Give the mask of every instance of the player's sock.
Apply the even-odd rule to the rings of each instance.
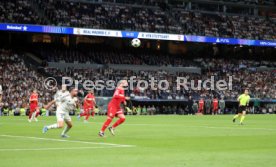
[[[244,114],[242,117],[241,115],[240,123],[242,124],[245,118]]]
[[[35,117],[36,118],[39,116],[40,112],[36,112]]]
[[[64,135],[72,128],[68,126],[66,126],[63,131],[61,135],[63,136]]]
[[[238,119],[239,115],[238,114],[234,116],[233,119],[233,123],[235,123],[237,117]]]
[[[120,118],[120,119],[116,121],[112,127],[114,129],[125,121],[125,118]]]
[[[59,128],[58,125],[59,124],[53,124],[46,127],[49,129],[55,129]]]
[[[31,120],[34,120],[36,113],[37,112],[33,112],[31,118]]]
[[[33,113],[30,112],[29,115],[29,120],[31,120]]]
[[[88,113],[85,118],[85,119],[87,122],[90,116]]]
[[[235,119],[239,117],[239,115],[237,114],[232,118]]]
[[[112,121],[112,119],[108,118],[103,125],[101,129],[101,132],[104,132],[107,127],[109,126]]]
[[[236,114],[233,118],[233,120],[235,120],[241,115]]]
[[[95,116],[95,112],[93,112],[91,114],[93,118]]]

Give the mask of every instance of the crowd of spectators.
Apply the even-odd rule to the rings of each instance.
[[[220,14],[210,14],[195,12],[191,12],[181,9],[173,8],[169,14],[158,7],[141,7],[125,5],[110,5],[72,2],[64,1],[43,1],[39,0],[39,4],[41,5],[41,9],[44,9],[50,19],[54,24],[59,25],[83,27],[100,28],[124,30],[130,30],[152,32],[162,32],[187,34],[213,36],[257,39],[270,39],[274,41],[276,29],[275,22],[268,18],[249,16],[228,15]]]
[[[224,2],[228,2],[237,4],[241,4],[256,5],[276,5],[276,2],[273,0],[241,0],[243,1],[239,0],[212,0],[215,1]]]
[[[47,17],[51,20],[53,24],[58,25],[80,27],[101,28],[106,29],[127,30],[131,30],[153,32],[176,32],[176,27],[172,22],[172,18],[166,16],[166,13],[157,7],[141,7],[122,5],[116,5],[118,4],[111,5],[86,3],[72,2],[66,1],[38,0],[38,3],[45,12]]]
[[[94,63],[92,59],[89,57],[83,54],[80,50],[76,49],[60,47],[48,47],[44,45],[40,45],[42,46],[37,46],[37,48],[32,50],[34,51],[44,60],[48,62],[57,62],[72,63],[76,62],[81,63],[85,63],[89,62],[90,63]]]
[[[76,62],[81,63],[102,64],[106,65],[107,64],[121,64],[144,65],[170,66],[178,67],[181,66],[189,67],[190,66],[195,66],[199,63],[185,59],[180,55],[171,55],[164,53],[159,52],[155,52],[145,49],[134,50],[133,48],[116,49],[113,47],[105,45],[98,45],[87,47],[80,47],[75,49],[62,46],[54,46],[42,44],[40,45],[35,45],[32,51],[42,59],[48,62],[61,62],[72,63]]]
[[[95,81],[98,80],[112,80],[119,81],[125,77],[129,78],[132,76],[136,76],[137,80],[144,80],[149,81],[153,76],[157,81],[166,80],[169,82],[169,86],[168,90],[153,90],[149,87],[148,89],[142,89],[136,88],[132,91],[129,91],[128,94],[134,97],[153,99],[186,99],[190,94],[195,98],[199,99],[200,97],[207,98],[216,96],[234,100],[245,88],[249,88],[252,97],[266,99],[276,99],[276,81],[271,78],[275,78],[275,71],[266,70],[262,71],[257,69],[258,66],[255,61],[239,61],[233,60],[229,61],[222,59],[195,59],[194,62],[198,61],[201,63],[202,73],[200,74],[180,72],[172,73],[163,70],[151,71],[143,70],[145,71],[123,70],[117,70],[108,68],[92,69],[86,69],[68,68],[64,71],[53,68],[46,68],[45,71],[56,77],[68,76],[80,81],[89,80]],[[185,77],[189,81],[205,81],[214,77],[214,81],[225,80],[228,84],[230,81],[230,76],[232,81],[232,90],[228,89],[224,90],[218,90],[212,91],[203,89],[199,90],[188,89],[188,90],[183,89],[177,90],[177,77]],[[103,90],[96,91],[101,96],[106,95],[112,95],[113,91]],[[276,67],[275,63],[263,62],[258,62],[258,63],[266,64],[272,67]],[[189,87],[193,86],[188,84]]]
[[[275,21],[271,18],[267,17],[232,15],[214,13],[212,14],[208,13],[194,12],[181,8],[174,8],[173,6],[171,10],[165,10],[160,7],[155,5],[144,6],[131,4],[109,3],[96,3],[64,1],[59,0],[55,1],[51,0],[36,0],[32,1],[39,9],[34,10],[29,0],[14,0],[10,1],[0,1],[0,21],[3,22],[22,23],[37,24],[45,24],[45,20],[49,20],[51,24],[61,26],[86,27],[90,28],[105,29],[127,30],[166,33],[189,34],[210,36],[229,37],[253,39],[262,39],[275,40],[276,38],[275,34],[276,30]],[[38,10],[45,14],[39,15],[36,11]],[[151,0],[148,4],[155,4]],[[43,16],[48,18],[41,18],[38,16]]]
[[[265,99],[276,99],[276,81],[271,78],[275,78],[275,71],[264,70],[256,69],[260,67],[276,67],[275,62],[271,62],[263,61],[259,62],[255,61],[244,60],[206,59],[202,59],[198,58],[193,60],[202,70],[201,74],[178,72],[173,73],[162,70],[142,70],[138,71],[130,69],[128,70],[117,70],[109,68],[89,69],[68,68],[64,70],[53,68],[45,68],[45,72],[46,72],[53,76],[58,77],[68,76],[78,80],[90,80],[94,81],[99,80],[113,80],[118,81],[123,78],[127,77],[136,76],[137,80],[150,80],[152,76],[158,81],[166,79],[169,83],[169,90],[160,90],[142,89],[136,88],[132,91],[127,91],[128,95],[135,97],[144,97],[150,99],[186,99],[190,95],[196,98],[205,97],[203,98],[218,96],[227,99],[235,99],[244,88],[249,87],[252,97],[255,97]],[[18,54],[11,51],[1,49],[1,84],[6,94],[9,99],[3,99],[8,103],[12,103],[9,101],[14,100],[18,103],[23,104],[23,100],[27,102],[25,98],[19,98],[24,94],[26,98],[32,90],[28,90],[29,86],[39,89],[45,102],[51,98],[50,93],[44,90],[42,82],[45,78],[37,72],[26,66],[22,58]],[[224,79],[222,80],[229,82],[229,77],[232,76],[232,86],[233,90],[215,91],[183,89],[177,90],[176,87],[176,83],[177,77],[186,77],[189,81],[193,80],[197,81],[200,80],[204,81],[209,79],[214,76],[215,81]],[[97,92],[97,95],[102,96],[111,96],[113,92],[105,89]]]
[[[112,0],[102,0],[102,2],[107,2],[112,3],[116,2],[117,3],[127,4],[140,5],[154,6],[158,6],[158,5],[160,1],[156,0],[138,0],[140,1],[134,0],[114,0],[116,1]]]
[[[103,64],[135,64],[139,65],[144,64],[144,61],[138,57],[135,57],[132,53],[125,51],[120,52],[115,50],[103,48],[100,49],[96,47],[94,49],[90,48],[82,49],[76,49],[60,47],[54,47],[42,45],[36,47],[35,51],[42,59],[48,62],[55,62],[76,63],[89,63],[94,64],[92,63]]]
[[[46,13],[56,25],[61,25],[83,27],[100,28],[124,30],[131,30],[153,32],[162,32],[187,34],[213,36],[257,39],[275,39],[275,27],[275,23],[267,18],[258,17],[232,16],[228,16],[220,14],[204,14],[196,12],[190,12],[182,10],[173,9],[171,13],[174,17],[174,19],[159,8],[157,7],[151,8],[111,5],[90,4],[62,1],[58,1],[50,3],[50,1],[43,1],[42,8],[46,9]]]
[[[2,102],[1,106],[9,106],[13,108],[17,108],[26,107],[29,102],[29,97],[33,89],[39,90],[39,96],[42,103],[45,103],[52,99],[52,92],[45,89],[43,85],[43,80],[46,78],[32,69],[27,67],[22,58],[24,55],[19,54],[12,51],[4,49],[0,49],[0,85],[2,86],[3,92],[2,98]]]
[[[240,60],[232,59],[228,60],[222,59],[202,59],[198,58],[193,60],[203,69],[201,74],[178,72],[174,73],[162,70],[143,70],[137,71],[132,69],[126,70],[118,70],[106,67],[95,69],[88,69],[68,68],[64,70],[46,67],[44,68],[45,72],[57,78],[64,77],[71,77],[76,80],[80,81],[89,80],[93,81],[100,80],[111,80],[118,81],[124,78],[129,78],[136,75],[133,90],[127,90],[126,94],[135,99],[170,100],[187,100],[189,96],[197,100],[201,98],[206,99],[211,99],[215,97],[227,100],[235,100],[244,88],[249,88],[251,97],[262,99],[276,99],[276,89],[275,70],[271,71],[267,68],[264,70],[257,69],[261,66],[271,67],[276,68],[276,62]],[[24,60],[24,55],[20,53],[5,49],[0,49],[0,84],[3,89],[3,97],[1,106],[9,106],[17,109],[28,106],[28,98],[33,88],[38,89],[41,104],[45,104],[53,98],[54,91],[46,90],[43,83],[46,77],[29,66]],[[199,79],[203,81],[211,78],[213,76],[215,81],[223,79],[229,82],[229,76],[232,76],[232,90],[226,90],[222,91],[218,90],[212,91],[203,89],[199,90],[187,89],[183,89],[177,90],[176,83],[177,77],[186,77],[189,81],[194,80],[196,83]],[[166,90],[157,89],[152,91],[151,87],[144,89],[144,85],[137,86],[137,81],[142,80],[150,80],[153,76],[156,81],[167,80],[170,87]],[[146,112],[141,112],[145,114],[159,113],[167,113],[174,114],[176,110],[179,113],[185,113],[187,109],[177,105],[175,110],[172,105],[170,109],[167,105],[161,112],[160,106],[146,106]],[[96,97],[103,96],[112,96],[113,91],[106,88],[101,90],[95,90]],[[80,92],[85,91],[80,83]],[[158,86],[155,83],[154,87]]]
[[[180,33],[198,35],[209,36],[241,38],[256,39],[266,39],[275,40],[276,38],[275,34],[276,30],[275,22],[267,18],[250,16],[246,17],[247,16],[240,16],[217,14],[209,14],[197,12],[191,12],[183,10],[176,10],[172,13],[181,26]]]
[[[232,97],[234,100],[242,90],[247,87],[255,98],[272,99],[276,99],[276,83],[274,79],[272,79],[276,77],[275,70],[261,70],[260,67],[265,67],[271,68],[269,67],[276,68],[276,62],[263,61],[243,60],[239,60],[231,59],[233,60],[219,59],[198,59],[194,61],[198,61],[200,63],[204,74],[211,76],[218,76],[218,78],[227,80],[230,75],[233,79],[233,90],[220,91],[218,92],[226,97]]]
[[[35,11],[33,9],[29,1],[27,0],[10,0],[8,1],[0,1],[0,22],[11,23],[17,23],[36,24],[44,24],[45,22],[45,20],[44,19],[39,17]]]
[[[228,100],[235,100],[244,88],[249,88],[251,97],[263,99],[276,99],[276,73],[265,67],[276,67],[275,62],[227,59],[198,59],[188,60],[178,55],[170,55],[162,53],[153,53],[144,50],[124,50],[108,49],[99,47],[83,48],[46,47],[34,47],[33,51],[43,59],[48,62],[83,63],[102,64],[105,68],[93,69],[68,68],[64,70],[45,67],[45,72],[57,78],[64,76],[69,76],[77,80],[113,80],[118,81],[124,77],[137,76],[136,80],[150,80],[151,76],[158,80],[166,80],[170,83],[168,90],[157,90],[138,88],[136,84],[133,90],[127,90],[127,95],[139,99],[143,98],[150,99],[184,100],[191,96],[195,99],[219,97]],[[51,24],[55,25],[125,30],[175,33],[212,36],[257,39],[265,39],[276,40],[275,34],[276,30],[275,22],[270,18],[250,16],[202,13],[173,7],[170,11],[160,7],[154,0],[144,0],[138,4],[133,1],[116,0],[118,3],[94,3],[46,0],[11,0],[9,1],[0,1],[0,22],[35,24],[45,24],[45,18],[39,17],[44,15]],[[3,89],[3,102],[0,106],[9,106],[13,108],[27,107],[28,99],[33,88],[38,89],[41,105],[51,100],[54,92],[45,89],[42,83],[46,77],[30,67],[25,63],[23,54],[5,49],[0,49],[0,85]],[[229,76],[233,79],[232,86],[233,90],[194,90],[176,89],[176,83],[177,77],[185,77],[190,81],[207,80],[214,76],[215,81],[223,79],[229,83]],[[202,69],[202,73],[169,72],[164,70],[144,70],[136,71],[132,69],[126,70],[118,70],[107,67],[111,64],[126,64],[183,67],[194,66]],[[177,112],[184,113],[186,109],[178,106],[136,106],[143,114],[166,113],[173,114]],[[112,96],[113,90],[95,90],[96,96]],[[258,1],[246,0],[244,4],[269,4],[273,1]],[[44,14],[37,14],[38,10]],[[265,69],[261,70],[262,65]]]

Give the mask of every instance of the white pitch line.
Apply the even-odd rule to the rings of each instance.
[[[19,138],[25,138],[39,140],[55,141],[60,142],[66,142],[79,143],[86,144],[103,145],[117,147],[135,147],[135,145],[126,145],[116,144],[110,143],[94,142],[81,141],[77,140],[69,140],[57,139],[45,138],[35,137],[27,136],[23,136],[7,135],[0,135],[0,136],[4,137]]]
[[[120,146],[111,146],[107,147],[73,147],[57,148],[38,148],[30,149],[26,148],[18,149],[0,149],[0,153],[2,151],[41,151],[56,150],[75,150],[88,149],[92,149],[107,148],[117,148]]]

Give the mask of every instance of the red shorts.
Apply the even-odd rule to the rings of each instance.
[[[93,111],[93,107],[84,107],[83,110],[85,113],[90,113],[88,112]]]
[[[30,112],[35,112],[38,108],[38,106],[36,105],[30,105]]]
[[[117,115],[122,114],[124,114],[123,109],[122,109],[119,107],[120,108],[112,106],[108,106],[108,110],[107,115],[112,118],[115,117],[117,117]]]
[[[218,111],[218,107],[213,107],[213,111]]]

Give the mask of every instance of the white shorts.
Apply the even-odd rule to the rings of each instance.
[[[56,112],[57,121],[59,122],[60,121],[71,121],[71,118],[68,112]]]

